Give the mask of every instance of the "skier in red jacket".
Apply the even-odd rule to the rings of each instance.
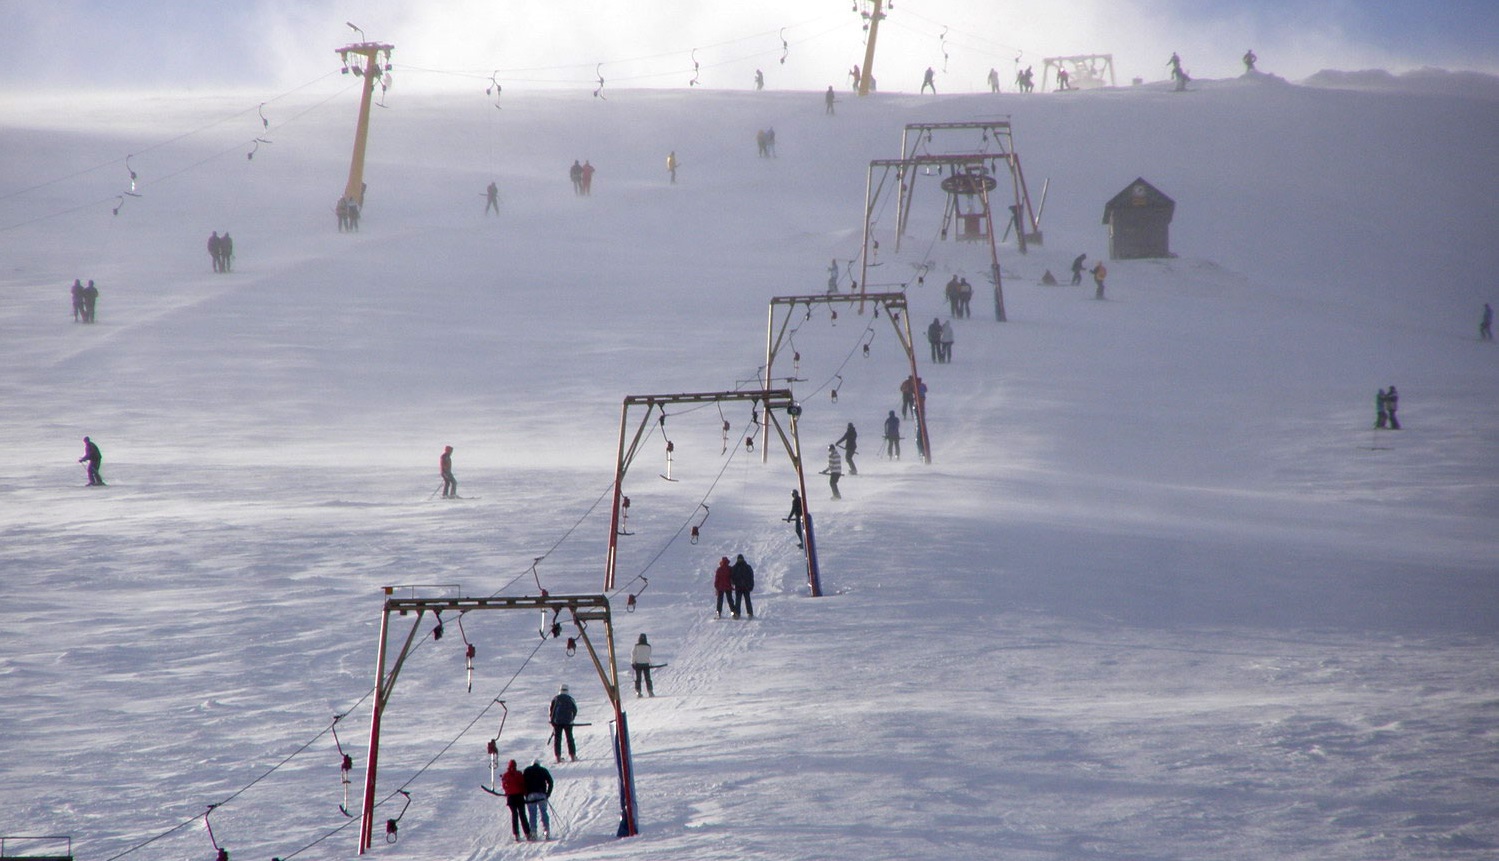
[[[510,760],[507,769],[501,777],[501,788],[505,796],[510,811],[512,832],[516,842],[520,842],[522,829],[528,842],[534,839],[529,823],[525,814],[525,805],[526,789],[524,775],[518,768],[515,760]]]
[[[723,611],[726,598],[732,615],[736,619],[740,612],[734,595],[730,563],[726,556],[721,558],[714,576],[714,584],[717,595],[717,614],[721,619]]]

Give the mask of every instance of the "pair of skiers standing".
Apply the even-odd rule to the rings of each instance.
[[[743,610],[749,618],[755,617],[751,596],[754,586],[754,572],[752,567],[744,558],[742,554],[737,554],[735,562],[731,565],[727,557],[721,557],[718,567],[715,572],[714,582],[717,599],[717,615],[721,618],[725,601],[729,604],[732,619],[739,619]]]
[[[519,769],[515,760],[510,760],[500,782],[510,812],[512,833],[516,842],[520,842],[523,832],[527,841],[535,841],[539,816],[543,839],[551,839],[548,799],[553,790],[554,784],[550,772],[536,760],[523,771]]]

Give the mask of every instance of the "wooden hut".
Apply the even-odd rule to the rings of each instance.
[[[1172,257],[1169,242],[1169,227],[1174,214],[1175,201],[1142,178],[1137,178],[1105,204],[1103,223],[1109,227],[1109,259],[1131,259]]]

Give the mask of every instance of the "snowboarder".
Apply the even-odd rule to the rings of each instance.
[[[754,78],[754,82],[756,91],[760,91],[764,89],[764,78],[763,73],[760,69],[756,69]]]
[[[1084,268],[1084,260],[1088,256],[1084,253],[1077,256],[1071,264],[1071,270],[1072,274],[1071,285],[1076,286],[1080,285]]]
[[[508,762],[508,766],[501,778],[501,789],[505,796],[510,815],[510,823],[515,842],[521,842],[521,834],[524,830],[526,840],[530,841],[534,839],[525,814],[526,800],[525,780],[523,774],[518,768],[516,761],[512,759]]]
[[[637,697],[641,696],[642,679],[644,680],[645,688],[650,697],[654,697],[653,684],[651,676],[651,660],[652,648],[648,642],[646,634],[641,633],[631,652],[631,665],[634,675],[634,685]]]
[[[1398,399],[1398,394],[1395,386],[1391,385],[1387,391],[1385,401],[1385,406],[1388,417],[1389,429],[1394,430],[1402,429],[1397,417]]]
[[[84,305],[84,322],[91,324],[96,321],[96,306],[99,294],[99,290],[91,278],[82,292],[82,296]]]
[[[1376,396],[1376,412],[1377,410],[1375,429],[1382,429],[1386,428],[1388,423],[1387,400],[1387,392],[1383,389],[1379,389]]]
[[[927,328],[927,336],[931,351],[931,359],[933,363],[941,363],[941,343],[942,323],[938,318],[934,317],[933,321]]]
[[[234,253],[233,246],[233,241],[227,232],[221,236],[221,250],[222,272],[231,272]]]
[[[886,443],[886,452],[887,458],[900,460],[900,420],[891,409],[884,423],[884,439]]]
[[[754,612],[751,596],[754,586],[754,570],[741,554],[737,554],[735,562],[731,568],[731,574],[736,600],[741,612],[745,613],[750,618],[754,618]]]
[[[492,208],[497,216],[499,214],[498,203],[498,188],[496,183],[492,181],[487,187],[486,192],[486,204],[485,215],[487,216]]]
[[[838,483],[842,475],[842,461],[836,445],[828,445],[828,466],[820,472],[829,476],[829,481],[833,499],[842,499],[838,487]]]
[[[570,759],[576,762],[576,747],[573,732],[574,722],[577,715],[577,704],[568,692],[568,685],[562,684],[559,693],[551,700],[549,720],[553,729],[554,754],[558,763],[563,762],[561,752],[564,736],[565,737]]]
[[[825,101],[825,113],[828,115],[834,115],[835,92],[831,84],[826,91],[824,99]]]
[[[453,446],[446,446],[439,459],[440,475],[443,480],[442,498],[457,498],[457,483],[452,471],[452,458]]]
[[[585,160],[582,166],[581,173],[582,194],[586,196],[591,195],[591,182],[596,169],[591,164],[589,161]]]
[[[548,806],[549,797],[554,787],[553,779],[549,771],[535,759],[523,772],[525,799],[528,825],[532,836],[537,835],[537,821],[539,813],[542,834],[544,839],[551,840]]]
[[[951,321],[947,320],[941,324],[940,335],[940,354],[942,363],[950,363],[952,356],[952,348],[954,341],[954,333],[951,325]]]
[[[1096,284],[1095,299],[1100,300],[1105,299],[1105,279],[1107,275],[1107,269],[1100,260],[1090,271]]]
[[[85,319],[84,313],[85,309],[83,295],[85,291],[80,279],[76,279],[71,288],[72,309],[74,322],[79,322]]]
[[[222,241],[215,230],[211,235],[207,242],[207,249],[211,256],[214,272],[223,272]]]
[[[87,463],[88,486],[104,486],[105,484],[100,473],[100,468],[102,461],[102,454],[99,447],[86,435],[83,439],[85,447],[84,455],[78,459],[79,463]]]
[[[792,489],[792,501],[790,511],[784,520],[794,524],[799,549],[804,548],[804,541],[802,521],[803,513],[803,504],[798,490]]]
[[[669,175],[671,184],[676,184],[677,159],[673,149],[666,158],[666,168]]]
[[[1480,340],[1493,340],[1492,326],[1494,313],[1492,308],[1489,303],[1485,303],[1483,309],[1479,331]]]
[[[934,95],[937,93],[934,81],[934,70],[931,66],[925,70],[920,92],[925,92],[929,87]]]
[[[732,570],[728,558],[722,556],[714,575],[714,583],[717,599],[717,616],[721,618],[726,600],[728,604],[732,618],[738,618],[739,610],[737,602],[733,593]]]
[[[1248,49],[1241,59],[1244,64],[1246,69],[1246,74],[1252,72],[1256,71],[1255,64],[1258,58],[1252,49]]]
[[[1000,87],[999,74],[995,68],[991,68],[988,73],[987,80],[991,93],[1000,93]]]
[[[575,159],[574,163],[569,170],[569,175],[573,185],[576,195],[583,195],[582,184],[583,169],[579,161]]]
[[[841,444],[844,448],[844,458],[847,464],[849,475],[857,475],[857,470],[854,460],[854,456],[857,452],[857,432],[853,423],[849,422],[843,435],[835,441],[835,445]]]

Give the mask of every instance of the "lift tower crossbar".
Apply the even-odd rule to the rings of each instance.
[[[551,611],[555,620],[568,613],[594,665],[615,714],[615,745],[621,792],[621,821],[618,836],[638,835],[637,809],[632,760],[626,716],[622,708],[610,604],[607,596],[590,594],[471,598],[411,598],[391,597],[395,587],[388,586],[382,612],[377,659],[377,673],[364,786],[359,847],[359,854],[364,855],[372,845],[379,745],[381,723],[402,666],[409,655],[423,617],[428,610],[438,615],[443,611],[462,613],[485,610],[534,610]],[[401,616],[415,613],[416,617],[391,667],[387,673],[387,641],[391,613]],[[607,663],[601,659],[588,635],[587,622],[599,622],[603,626],[607,650]]]
[[[774,380],[773,371],[775,359],[786,342],[789,324],[797,306],[806,305],[809,312],[813,305],[858,304],[861,314],[865,303],[872,303],[883,309],[908,359],[911,380],[917,393],[915,403],[919,447],[925,462],[931,464],[931,451],[926,428],[924,398],[919,396],[920,383],[908,311],[906,294],[899,292],[865,293],[857,294],[822,294],[779,296],[771,298],[768,310],[766,359],[763,378],[768,392]],[[762,444],[762,463],[768,459],[768,445]],[[769,427],[762,428],[763,442],[768,442]],[[778,308],[784,312],[777,323]],[[806,495],[804,487],[801,494],[805,505]]]
[[[758,404],[763,427],[773,426],[786,451],[795,471],[800,494],[803,500],[804,551],[810,595],[817,598],[822,595],[814,537],[797,430],[797,423],[801,410],[789,389],[765,389],[761,391],[733,391],[625,396],[622,407],[610,533],[607,552],[604,588],[606,592],[615,589],[619,537],[622,533],[621,515],[624,498],[622,490],[624,479],[642,443],[652,417],[658,411],[664,419],[666,406],[672,404],[750,402]],[[644,406],[645,412],[631,437],[629,430],[630,410]],[[785,412],[789,420],[789,435],[776,414],[777,410]]]

